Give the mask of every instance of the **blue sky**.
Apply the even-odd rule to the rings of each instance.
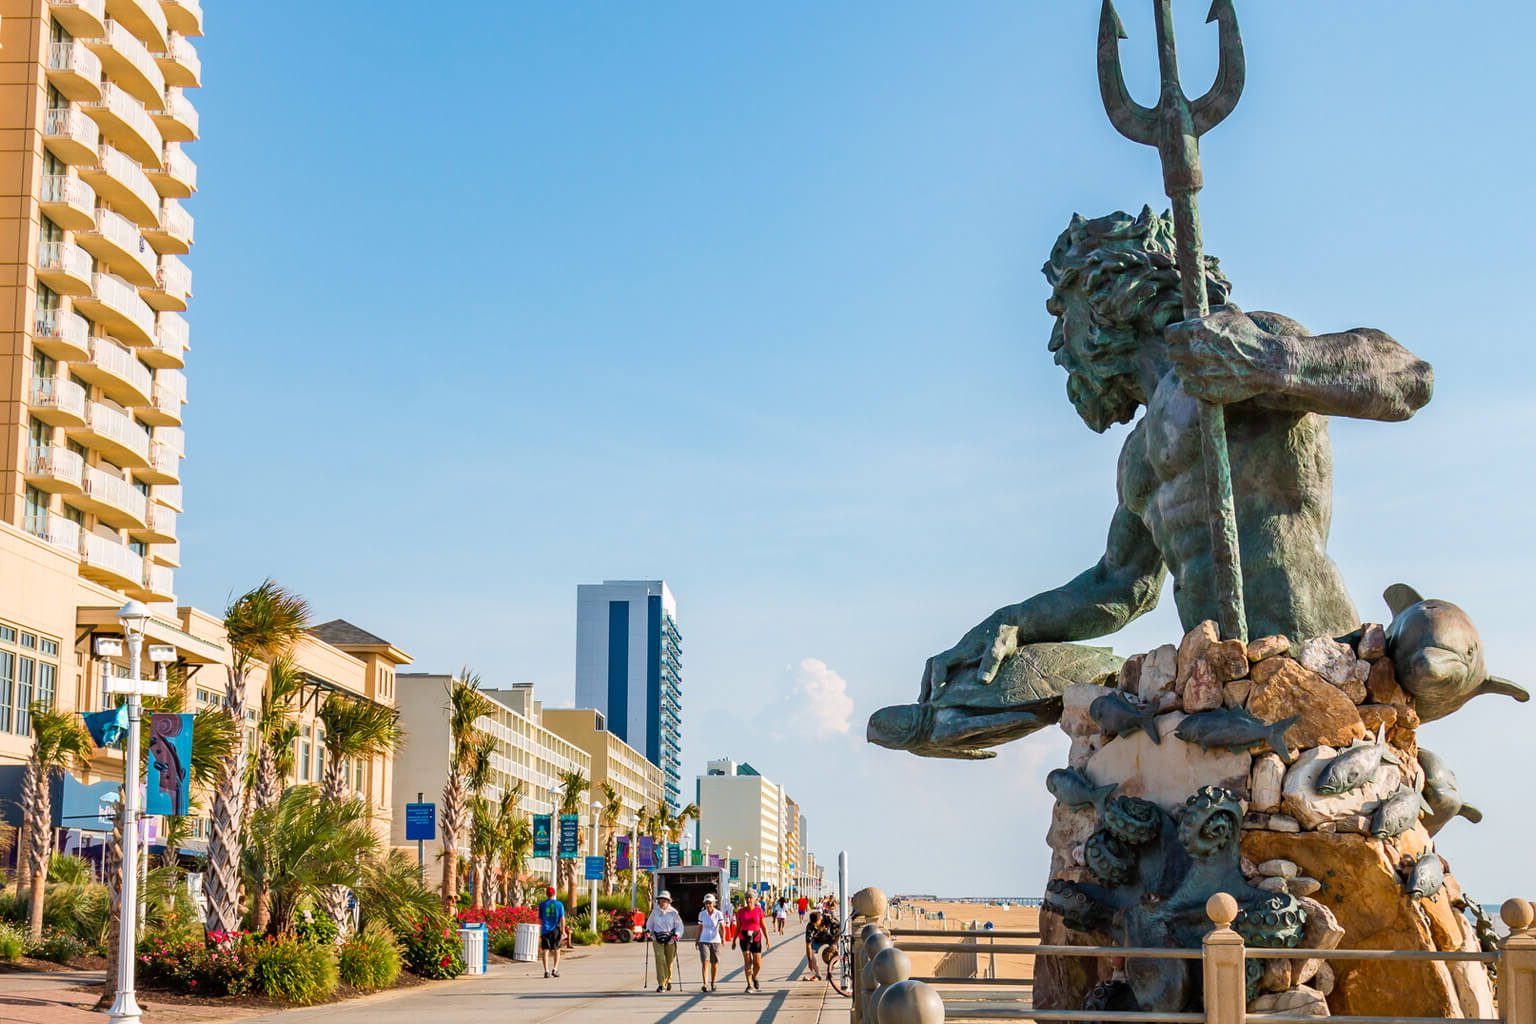
[[[676,593],[685,641],[685,766],[718,755],[750,760],[804,803],[818,854],[850,848],[857,879],[897,890],[1037,894],[1045,878],[1045,771],[1065,759],[1056,736],[1035,736],[986,764],[939,764],[865,746],[861,723],[874,707],[914,699],[923,662],[995,608],[1071,578],[1101,553],[1121,433],[1097,437],[1077,421],[1049,355],[1041,262],[1069,217],[1162,202],[1155,154],[1118,138],[1103,116],[1093,69],[1097,3],[456,4],[439,13],[392,1],[211,6],[204,56],[193,334],[181,598],[211,609],[267,574],[412,652],[424,671],[474,664],[490,681],[532,680],[552,705],[573,695],[575,585],[605,578],[665,577]],[[1335,554],[1366,617],[1381,618],[1380,590],[1399,579],[1465,606],[1481,625],[1493,670],[1519,680],[1536,657],[1530,631],[1532,408],[1532,161],[1525,71],[1536,12],[1511,2],[1459,17],[1428,1],[1249,3],[1237,5],[1248,43],[1249,85],[1236,114],[1205,140],[1207,244],[1234,281],[1236,303],[1286,312],[1317,331],[1376,325],[1436,366],[1436,399],[1409,424],[1336,423]],[[1536,841],[1520,747],[1536,711],[1487,698],[1420,735],[1455,767],[1486,823],[1450,825],[1440,844],[1470,891],[1494,901],[1516,891],[1516,865],[1495,852]],[[1203,1],[1178,0],[1183,65],[1192,92],[1211,80],[1216,52]],[[1149,4],[1125,2],[1127,77],[1143,102],[1156,89]],[[1168,602],[1113,640],[1123,654],[1177,638]]]

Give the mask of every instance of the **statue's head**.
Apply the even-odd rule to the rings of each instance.
[[[1081,417],[1096,433],[1131,420],[1143,397],[1138,372],[1138,354],[1148,340],[1160,340],[1167,324],[1183,319],[1172,218],[1145,207],[1137,218],[1121,211],[1089,221],[1077,214],[1056,242],[1042,270],[1053,289],[1046,308],[1056,319],[1049,346],[1056,363],[1068,371],[1068,396]],[[1206,256],[1207,297],[1212,306],[1225,302],[1231,287],[1214,257]]]

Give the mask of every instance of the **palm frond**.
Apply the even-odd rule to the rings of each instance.
[[[398,709],[366,700],[332,693],[321,707],[318,716],[325,726],[324,745],[328,756],[333,760],[368,759],[394,752],[405,738]]]
[[[190,764],[191,778],[200,786],[211,785],[236,755],[238,736],[236,730],[223,708],[207,707],[194,715]]]
[[[310,609],[304,597],[287,590],[268,578],[251,590],[231,601],[226,610],[224,621],[228,643],[236,661],[235,670],[243,673],[252,660],[268,662],[290,652],[303,636],[310,620]]]

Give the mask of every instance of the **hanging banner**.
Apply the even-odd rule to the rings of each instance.
[[[734,881],[740,879],[740,863],[739,859],[732,858],[729,863],[729,878]]]
[[[620,871],[629,870],[631,866],[630,861],[630,838],[626,836],[616,837],[616,866],[615,870]]]
[[[146,814],[180,816],[188,813],[190,794],[190,767],[194,714],[155,713],[150,716],[148,749],[149,759],[146,783]]]
[[[654,870],[657,866],[655,860],[655,839],[650,836],[639,836],[638,841],[638,866],[640,870]]]
[[[97,747],[106,748],[118,744],[126,733],[128,722],[127,705],[124,703],[113,709],[103,711],[82,713],[82,718],[87,730]]]
[[[535,814],[532,818],[533,842],[533,858],[547,858],[551,856],[552,820],[551,815],[543,814]]]
[[[690,866],[703,866],[704,863],[702,851],[698,849],[692,849],[690,852]]]
[[[580,831],[579,826],[579,816],[575,814],[561,814],[559,824],[559,856],[563,859],[572,859],[579,856]]]
[[[675,843],[670,843],[667,848],[667,866],[672,867],[683,865],[683,857],[681,844]]]

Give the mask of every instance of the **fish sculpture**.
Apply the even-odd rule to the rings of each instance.
[[[1462,801],[1456,776],[1439,756],[1421,746],[1418,750],[1418,760],[1423,771],[1424,781],[1422,797],[1424,808],[1423,822],[1430,835],[1435,835],[1455,817],[1460,816],[1476,824],[1483,819],[1482,811]]]
[[[1072,809],[1093,806],[1102,813],[1105,802],[1118,788],[1116,782],[1097,787],[1080,771],[1070,768],[1052,770],[1046,777],[1047,790],[1059,801]]]
[[[1420,857],[1411,870],[1405,887],[1408,895],[1415,898],[1434,900],[1443,887],[1445,882],[1443,861],[1431,850]]]
[[[1200,746],[1206,750],[1216,749],[1247,752],[1266,744],[1288,764],[1294,761],[1284,736],[1291,726],[1300,720],[1300,716],[1293,716],[1269,725],[1241,708],[1224,708],[1188,715],[1178,723],[1175,733],[1181,740]]]
[[[1413,588],[1401,583],[1388,587],[1383,596],[1394,616],[1386,630],[1387,652],[1392,661],[1398,684],[1415,698],[1415,709],[1422,722],[1445,718],[1476,695],[1494,693],[1510,696],[1523,703],[1530,699],[1528,691],[1511,681],[1486,674],[1481,638],[1466,612],[1448,601],[1422,598]]]
[[[1154,744],[1159,744],[1161,739],[1156,723],[1156,711],[1132,700],[1121,691],[1115,690],[1095,699],[1089,706],[1089,715],[1106,734],[1117,737],[1143,731]]]
[[[1316,789],[1318,794],[1326,796],[1336,795],[1350,791],[1365,783],[1381,764],[1386,752],[1384,726],[1381,726],[1374,741],[1357,741],[1328,762],[1317,778]]]
[[[1408,787],[1404,787],[1379,804],[1372,818],[1371,834],[1379,839],[1392,838],[1408,830],[1418,821],[1422,802],[1417,791]]]

